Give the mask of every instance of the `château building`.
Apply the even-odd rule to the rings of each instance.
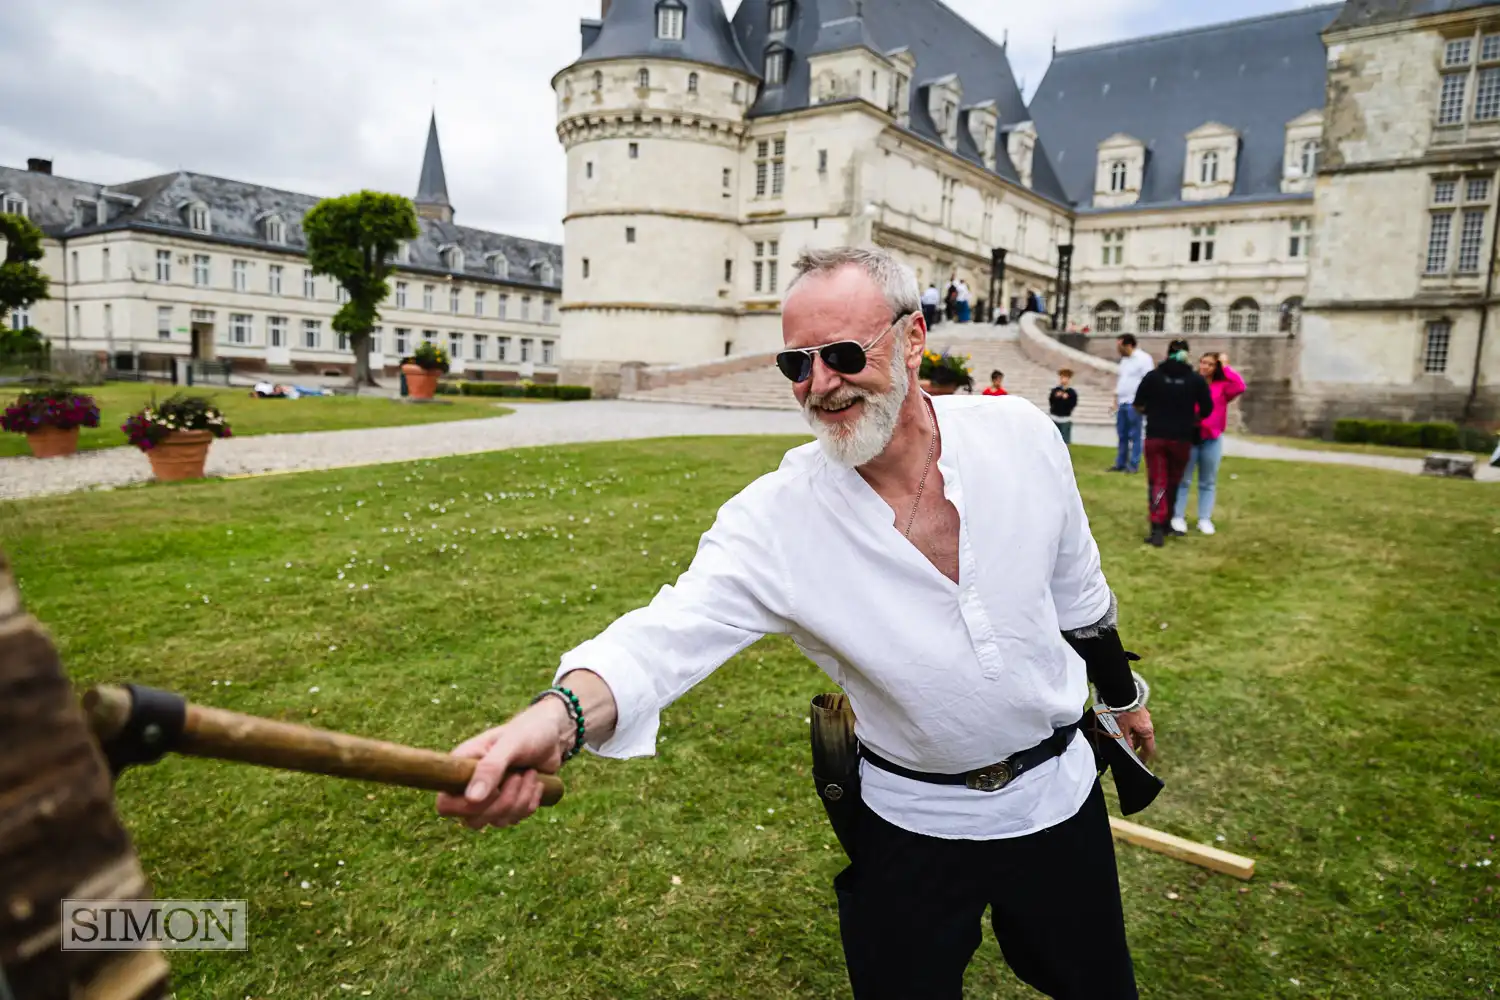
[[[331,278],[314,275],[307,265],[302,218],[320,199],[245,182],[183,171],[111,186],[53,175],[51,161],[33,159],[26,170],[0,166],[0,210],[27,216],[42,229],[51,296],[8,318],[13,327],[36,326],[57,349],[109,353],[117,366],[158,366],[176,358],[231,360],[236,370],[294,373],[340,373],[353,371],[351,345],[329,325],[342,303],[342,289]],[[449,349],[456,370],[471,378],[555,380],[561,357],[559,312],[563,256],[560,246],[457,225],[449,198],[435,118],[431,121],[416,199],[421,235],[402,247],[371,355],[372,370],[391,372],[420,340],[434,341]]]

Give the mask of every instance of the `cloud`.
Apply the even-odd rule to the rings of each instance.
[[[560,241],[566,197],[563,154],[556,137],[551,76],[579,54],[578,20],[598,13],[599,0],[264,0],[234,3],[170,0],[4,0],[5,28],[0,34],[0,163],[19,166],[30,156],[53,158],[58,174],[115,183],[181,168],[322,195],[366,188],[415,193],[430,109],[437,109],[450,193],[462,223],[533,237]],[[949,0],[952,7],[997,39],[1009,28],[1011,62],[1032,91],[1045,71],[1054,31],[1067,48],[1223,18],[1221,7],[1196,0],[1050,0],[1038,4],[994,0]],[[1243,0],[1235,16],[1297,6],[1288,0]]]

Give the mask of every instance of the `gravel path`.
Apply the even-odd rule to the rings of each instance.
[[[417,426],[234,438],[214,443],[206,469],[208,476],[229,476],[358,466],[534,446],[627,439],[704,435],[807,434],[801,415],[790,411],[740,410],[673,404],[608,401],[591,401],[560,404],[520,404],[510,416]],[[131,447],[85,452],[68,458],[39,461],[25,457],[0,459],[0,499],[15,499],[126,485],[151,478],[147,457]],[[1299,450],[1230,438],[1225,452],[1232,456],[1372,467],[1413,474],[1420,472],[1421,460],[1356,454]],[[1076,426],[1075,443],[1114,447],[1115,441],[1112,427]],[[1483,468],[1479,478],[1500,482],[1500,469]]]

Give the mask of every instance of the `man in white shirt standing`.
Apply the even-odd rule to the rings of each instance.
[[[653,754],[661,711],[717,667],[767,633],[786,633],[850,697],[863,758],[853,858],[835,882],[845,954],[855,998],[959,998],[987,905],[1006,960],[1022,979],[1054,998],[1136,998],[1109,827],[1092,752],[1077,730],[1091,679],[1129,740],[1148,756],[1155,750],[1149,713],[1141,705],[1115,626],[1115,609],[1061,437],[1046,415],[1020,398],[928,397],[915,382],[927,335],[911,270],[882,250],[840,248],[804,253],[782,308],[785,346],[777,360],[818,439],[788,452],[779,469],[757,480],[721,508],[687,572],[650,602],[563,656],[553,684],[531,707],[453,751],[480,760],[466,796],[439,796],[438,810],[476,827],[513,825],[536,811],[541,791],[536,771],[554,772],[583,746],[616,759]]]
[[[921,308],[925,324],[929,328],[937,323],[940,313],[939,307],[941,302],[941,297],[934,283],[930,283],[926,290],[921,295]]]
[[[1142,380],[1155,366],[1149,354],[1138,347],[1135,336],[1128,333],[1117,338],[1117,350],[1121,359],[1118,365],[1115,411],[1118,445],[1115,463],[1108,471],[1134,473],[1139,471],[1143,447],[1144,417],[1134,406],[1136,394]]]

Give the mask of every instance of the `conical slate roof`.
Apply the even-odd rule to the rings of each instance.
[[[722,68],[754,77],[759,76],[747,60],[736,39],[721,0],[666,0],[683,8],[685,15],[683,37],[680,41],[657,38],[657,10],[660,0],[613,0],[597,29],[589,22],[585,48],[576,64],[629,58],[663,58],[684,60]]]
[[[419,205],[438,205],[451,208],[447,188],[434,111],[432,115],[415,203]]]

